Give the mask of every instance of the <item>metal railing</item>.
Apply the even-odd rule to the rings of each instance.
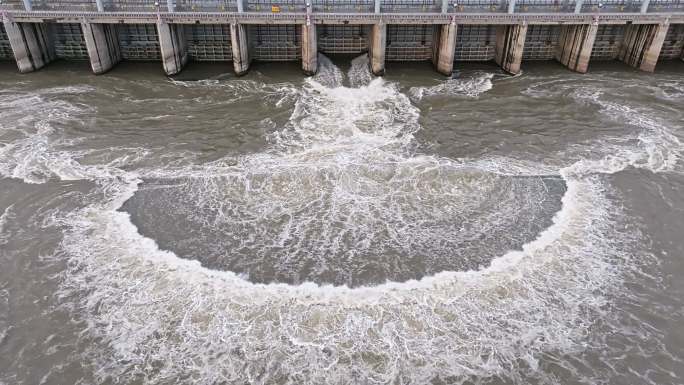
[[[458,13],[469,12],[506,12],[508,2],[500,0],[462,0],[460,1],[452,1],[447,8],[448,12],[454,12]]]
[[[136,11],[146,11],[151,12],[156,11],[159,7],[159,3],[154,0],[111,0],[107,1],[103,1],[104,9],[106,11],[118,12],[119,11],[125,12]],[[54,1],[52,0],[44,0],[47,1]]]
[[[0,10],[25,10],[25,8],[24,3],[20,0],[0,0]]]
[[[582,12],[639,12],[642,4],[640,0],[585,0],[582,6]]]
[[[442,0],[383,0],[380,8],[382,12],[397,12],[401,13],[410,12],[421,12],[440,13],[442,5]]]
[[[538,13],[542,12],[546,13],[547,12],[551,13],[556,12],[574,12],[576,4],[574,0],[573,1],[555,0],[551,1],[543,0],[517,0],[515,4],[515,12],[533,12]]]
[[[32,0],[31,2],[33,10],[43,10],[47,11],[56,10],[83,11],[96,11],[97,8],[95,0],[62,0],[58,1],[42,0]]]
[[[312,11],[317,12],[353,12],[370,13],[374,11],[374,0],[311,0],[312,7]]]
[[[0,0],[0,10],[56,11],[73,12],[99,11],[104,12],[152,12],[156,11],[197,12],[246,12],[268,14],[315,12],[313,13],[347,13],[352,14],[385,13],[410,13],[414,14],[457,13],[598,13],[684,12],[684,0]]]
[[[196,12],[200,11],[209,12],[237,12],[237,2],[234,0],[175,0],[174,9],[181,12]]]
[[[680,12],[684,12],[684,0],[652,0],[649,5],[649,10],[656,12],[665,12],[669,11],[676,12],[674,11]]]
[[[262,0],[243,0],[244,10],[250,12],[264,12],[271,13],[294,12],[304,12],[306,8],[306,4],[304,0],[284,0],[280,1]]]

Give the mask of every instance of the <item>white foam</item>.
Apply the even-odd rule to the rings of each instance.
[[[2,286],[0,286],[0,344],[4,344],[5,340],[9,333],[13,328],[9,321],[10,308],[9,304],[10,294],[9,290],[6,289]]]
[[[369,66],[369,58],[367,54],[364,54],[352,60],[350,68],[348,72],[348,76],[350,83],[351,87],[359,87],[367,85],[372,81],[374,77],[371,72]]]
[[[310,374],[304,379],[313,383],[327,375],[333,383],[355,372],[364,378],[390,381],[398,376],[424,383],[437,375],[487,377],[508,372],[508,365],[524,355],[532,357],[549,346],[557,350],[572,349],[583,331],[574,329],[576,321],[587,314],[573,307],[596,296],[595,290],[603,290],[615,280],[612,262],[603,258],[616,252],[602,239],[610,230],[609,212],[617,210],[602,197],[601,185],[595,181],[571,182],[553,226],[520,252],[512,252],[495,261],[489,268],[476,272],[445,272],[421,280],[354,289],[314,285],[252,284],[229,272],[212,271],[159,249],[152,240],[140,236],[125,213],[94,207],[68,221],[72,227],[64,243],[65,250],[79,262],[70,276],[74,284],[92,282],[95,286],[88,302],[99,308],[90,316],[94,325],[115,321],[117,326],[103,329],[94,326],[92,332],[112,341],[119,357],[141,363],[159,356],[166,362],[150,381],[161,383],[179,375],[179,371],[192,373],[208,384],[214,376],[246,375],[245,365],[259,372],[277,361],[282,371],[264,373],[267,382],[305,366]],[[204,357],[223,351],[231,360],[203,360],[181,370],[176,363],[192,357]],[[388,372],[382,368],[393,363],[407,368],[414,360],[427,363],[408,371]],[[506,320],[508,312],[516,312],[515,324],[495,323],[490,320]],[[500,352],[484,364],[476,358],[493,350]],[[349,355],[359,357],[343,365],[337,358]],[[336,371],[325,370],[337,361]],[[370,355],[376,359],[368,362],[361,357]],[[572,289],[561,294],[556,288]],[[287,355],[275,354],[284,349]]]
[[[272,83],[268,83],[256,80],[246,79],[207,79],[187,81],[183,81],[170,79],[170,82],[175,85],[193,89],[198,88],[208,91],[216,91],[221,93],[220,104],[231,104],[249,98],[257,98],[267,100],[275,106],[279,107],[292,100],[296,97],[298,91],[293,84],[288,82]],[[201,103],[216,103],[215,99],[200,97],[193,100]]]
[[[316,82],[323,85],[323,86],[333,88],[342,86],[344,79],[344,75],[342,71],[336,66],[332,62],[329,58],[324,55],[320,54],[318,56],[318,72],[312,77]]]
[[[52,157],[45,154],[48,149],[53,149],[74,144],[74,140],[63,139],[52,126],[67,122],[71,124],[82,123],[75,118],[81,114],[93,112],[94,108],[89,106],[64,100],[64,95],[79,94],[91,92],[93,88],[89,86],[70,86],[68,87],[55,87],[36,90],[28,92],[11,88],[0,89],[0,175],[8,177],[14,176],[29,175],[34,171],[40,174],[41,167],[36,164],[50,162]]]
[[[178,80],[170,78],[168,80],[175,85],[181,86],[189,88],[195,87],[199,87],[203,88],[208,87],[217,86],[221,84],[221,81],[218,79],[211,79],[189,80]]]
[[[673,170],[681,157],[683,147],[681,141],[664,125],[652,117],[633,108],[626,104],[620,104],[603,100],[601,91],[581,89],[573,94],[575,98],[601,106],[602,112],[616,121],[626,123],[641,129],[636,135],[616,138],[601,143],[607,156],[597,162],[580,161],[574,165],[573,172],[586,173],[598,172],[609,173],[614,173],[629,167],[643,168],[656,172]],[[636,141],[636,146],[631,143]]]
[[[296,104],[290,120],[292,123],[276,134],[277,141],[289,151],[304,152],[308,150],[318,151],[323,146],[341,145],[356,153],[364,151],[363,147],[353,151],[356,145],[382,146],[403,141],[410,140],[417,127],[418,110],[405,95],[401,94],[395,85],[388,84],[381,78],[374,79],[367,85],[356,88],[342,87],[339,78],[333,82],[337,86],[326,86],[325,83],[330,83],[330,76],[322,74],[326,71],[320,71],[323,78],[307,79],[303,92]],[[342,74],[339,70],[330,72],[336,74]],[[344,154],[344,151],[336,150],[337,153]]]
[[[458,78],[451,78],[442,82],[437,85],[429,87],[412,87],[409,91],[412,98],[418,101],[425,97],[440,96],[458,96],[477,97],[486,92],[492,89],[493,85],[492,80],[494,73],[476,73],[472,77]]]
[[[9,238],[8,232],[6,228],[8,222],[13,216],[12,211],[13,209],[13,205],[10,205],[4,209],[2,215],[0,215],[0,245],[6,244]],[[0,341],[2,340],[0,337]]]

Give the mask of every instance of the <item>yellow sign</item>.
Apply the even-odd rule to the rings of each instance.
[[[280,7],[275,5],[272,5],[271,8],[272,13],[279,13],[280,11]]]

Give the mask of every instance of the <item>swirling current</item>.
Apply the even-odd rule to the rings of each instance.
[[[260,64],[246,78],[235,78],[220,66],[197,66],[172,79],[159,76],[156,66],[121,66],[105,76],[91,77],[85,68],[60,65],[20,78],[0,68],[0,384],[586,384],[680,384],[684,382],[684,340],[680,324],[684,314],[683,214],[684,63],[663,63],[656,74],[642,74],[614,64],[595,66],[583,76],[549,64],[529,65],[521,76],[511,78],[486,65],[464,67],[448,80],[419,65],[396,65],[384,79],[371,76],[365,56],[346,62],[321,57],[319,74],[304,79],[294,66]]]

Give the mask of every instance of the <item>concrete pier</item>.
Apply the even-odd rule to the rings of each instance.
[[[301,44],[302,50],[302,68],[305,74],[308,76],[314,75],[317,71],[318,67],[317,35],[316,26],[315,24],[305,24],[301,26],[302,30],[301,34],[302,38]]]
[[[164,22],[158,22],[157,27],[159,39],[161,55],[164,70],[167,75],[174,75],[180,72],[187,62],[188,58],[187,42],[186,42],[183,25],[171,24]]]
[[[107,24],[81,23],[81,27],[86,45],[93,73],[97,74],[101,74],[108,71],[121,61],[121,56],[117,34],[115,25]]]
[[[236,75],[241,76],[247,73],[249,69],[250,60],[249,53],[248,35],[247,34],[246,26],[242,24],[232,23],[230,26],[231,40],[233,64]]]
[[[566,67],[573,71],[581,73],[586,73],[597,33],[598,25],[594,24],[585,24],[583,25],[566,25],[561,27],[557,51],[556,52],[556,60]]]
[[[433,63],[439,73],[447,76],[451,76],[453,72],[453,67],[457,33],[458,27],[453,20],[450,24],[442,25],[436,27],[434,52],[433,59]]]
[[[371,29],[369,47],[369,54],[371,71],[374,75],[381,76],[385,74],[385,60],[386,38],[386,24],[382,23],[377,23],[372,25]]]
[[[50,62],[55,58],[54,48],[50,40],[50,34],[48,30],[49,25],[45,23],[19,23],[3,18],[3,24],[11,46],[18,68],[21,73],[28,73],[40,69]]]
[[[635,68],[648,72],[653,72],[655,68],[669,25],[666,21],[665,23],[659,24],[642,24],[638,25],[632,24],[627,26],[622,44],[618,55],[618,59]]]
[[[527,29],[527,24],[500,26],[497,28],[496,41],[496,55],[495,57],[496,63],[500,65],[503,70],[513,75],[518,74],[520,70],[524,46]]]

